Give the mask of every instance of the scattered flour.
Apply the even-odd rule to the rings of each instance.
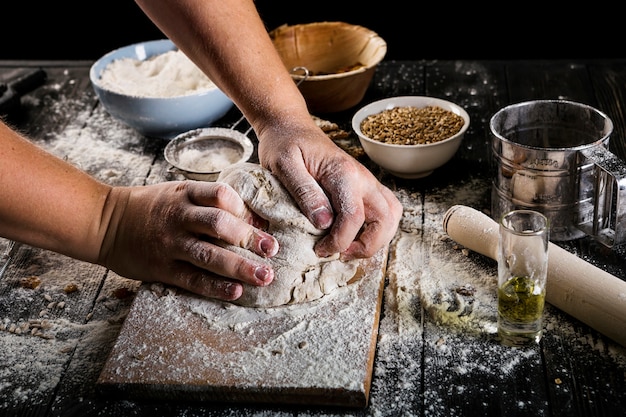
[[[393,416],[400,415],[450,416],[467,414],[464,397],[484,398],[486,404],[500,397],[502,386],[516,376],[522,380],[529,367],[541,362],[537,350],[522,351],[502,347],[493,339],[495,326],[495,266],[477,254],[464,251],[443,235],[441,230],[442,208],[449,202],[479,206],[481,184],[468,182],[456,184],[438,193],[440,200],[422,199],[421,193],[396,192],[405,207],[401,228],[390,248],[383,312],[381,317],[369,408],[352,412],[322,410],[323,415]],[[17,408],[30,409],[45,404],[55,394],[70,405],[65,409],[55,404],[57,414],[93,399],[93,386],[106,357],[116,342],[121,322],[128,311],[129,306],[101,295],[97,300],[93,318],[88,320],[76,310],[86,305],[85,300],[55,297],[50,301],[43,295],[68,283],[93,279],[93,272],[63,268],[65,275],[60,275],[56,257],[29,254],[30,260],[21,274],[42,276],[43,287],[33,290],[10,288],[14,264],[0,282],[0,324],[6,325],[0,336],[0,412]],[[37,143],[113,184],[141,184],[152,162],[141,137],[103,112],[91,113],[90,101],[54,96],[55,102],[34,103],[46,107],[47,117],[58,117],[64,124],[70,112],[74,119],[59,132],[45,132]],[[261,329],[254,326],[255,320],[284,322],[260,349],[240,354],[232,352],[227,372],[262,373],[255,358],[279,355],[305,358],[316,353],[313,344],[301,344],[306,325],[328,325],[325,342],[349,366],[360,352],[358,345],[364,342],[363,335],[356,335],[353,345],[347,348],[335,344],[344,323],[355,318],[348,313],[361,310],[359,296],[352,299],[353,306],[325,321],[314,315],[302,324],[297,320],[310,310],[287,308],[260,317],[246,308],[230,305],[217,313],[207,310],[207,304],[189,301],[183,313],[174,307],[179,298],[164,293],[156,302],[171,303],[171,315],[164,318],[185,327],[192,316],[205,328],[228,337],[261,337]],[[581,388],[566,385],[576,383],[587,389],[575,361],[593,362],[626,373],[626,349],[592,334],[553,308],[548,307],[545,319],[546,338],[551,337],[567,346],[558,376],[562,381],[555,392]],[[293,409],[235,406],[228,408],[200,405],[186,410],[178,406],[179,414],[216,416],[220,415],[268,417],[278,415],[293,416]],[[63,310],[49,310],[47,338],[10,331],[11,324],[21,325],[28,318],[34,302],[44,310],[50,302],[66,302]],[[186,329],[190,345],[180,347],[181,353],[192,352],[185,360],[210,360],[208,346],[197,343],[198,335]],[[75,378],[72,392],[57,392],[59,378]],[[158,346],[156,336],[146,345],[136,345],[137,358]],[[328,363],[318,369],[309,368],[302,378],[310,381],[316,373],[329,371],[334,363]],[[126,415],[147,413],[142,405],[126,401]],[[320,415],[320,410],[299,409],[296,413],[302,417]],[[151,403],[149,410],[174,409]],[[154,331],[167,333],[168,329],[158,322]],[[592,400],[606,398],[587,390]],[[356,373],[348,379],[340,382],[349,387]],[[604,378],[606,374],[585,375],[586,378]],[[523,410],[529,405],[521,400],[517,408]],[[153,181],[163,181],[152,169]],[[470,410],[475,414],[489,414],[484,410]],[[43,270],[49,270],[58,275],[44,275]],[[115,287],[129,283],[118,279]],[[99,292],[106,295],[111,288],[105,287]],[[276,368],[273,377],[285,369]],[[318,302],[321,307],[331,299]]]
[[[142,287],[100,377],[101,383],[117,385],[127,391],[165,380],[171,381],[170,390],[185,399],[188,385],[197,387],[197,398],[241,399],[241,395],[257,395],[261,398],[291,392],[286,398],[299,399],[293,394],[310,395],[310,390],[327,390],[337,396],[349,394],[351,399],[366,395],[367,382],[377,320],[375,309],[383,276],[384,252],[379,252],[371,273],[350,285],[336,289],[332,294],[308,303],[268,308],[252,308],[200,298],[157,284]]]
[[[139,60],[131,58],[125,58],[114,60],[101,72],[100,85],[108,90],[140,97],[174,97],[192,94],[216,88],[215,84],[185,55],[179,50],[164,53],[145,60]]]

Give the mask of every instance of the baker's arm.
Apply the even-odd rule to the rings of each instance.
[[[255,227],[260,225],[234,190],[227,185],[198,182],[171,182],[140,187],[112,187],[102,183],[73,166],[37,147],[23,136],[0,121],[0,236],[64,254],[82,260],[103,265],[126,277],[146,281],[159,281],[181,287],[205,296],[230,300],[238,298],[242,292],[240,281],[255,285],[268,285],[273,279],[273,270],[267,264],[250,260],[209,242],[209,238],[220,239],[228,243],[246,248],[262,256],[273,256],[278,250],[278,244],[273,237]]]
[[[315,124],[309,113],[304,100],[276,51],[252,0],[135,0],[138,4],[165,34],[182,50],[233,100],[253,126],[259,139],[259,155],[261,163],[278,177],[294,197],[307,217],[319,228],[331,228],[331,233],[319,242],[316,249],[320,256],[341,252],[346,258],[370,256],[392,239],[402,212],[402,207],[391,191],[378,182],[372,174],[354,159],[339,149]]]
[[[80,170],[49,154],[29,141],[4,123],[0,122],[0,234],[5,237],[27,243],[39,247],[56,250],[63,249],[68,255],[87,260],[94,260],[98,258],[102,233],[101,226],[107,223],[107,219],[103,219],[103,208],[112,188],[99,182],[91,177],[83,174]]]

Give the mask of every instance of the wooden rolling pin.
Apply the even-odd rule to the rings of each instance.
[[[607,336],[622,345],[626,347],[626,282],[598,268],[550,242],[548,256],[548,277],[546,289],[546,301]],[[499,234],[499,225],[492,219],[483,213],[467,206],[455,205],[446,212],[443,219],[443,229],[453,240],[471,250],[497,260],[497,254]]]

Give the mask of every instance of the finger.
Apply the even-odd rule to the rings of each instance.
[[[368,258],[374,255],[378,249],[385,245],[392,237],[385,233],[385,226],[380,220],[365,224],[357,237],[341,255],[342,260],[349,260],[361,258]],[[387,228],[388,231],[393,229]]]
[[[305,216],[309,219],[314,226],[320,229],[326,229],[330,227],[333,222],[333,210],[330,202],[323,190],[317,182],[310,174],[301,160],[296,165],[287,169],[280,169],[273,173],[281,182],[296,202]]]
[[[170,277],[172,284],[178,287],[202,296],[227,301],[233,301],[241,297],[243,293],[243,288],[242,284],[216,275],[190,264],[187,267],[179,265],[175,268],[176,274]]]
[[[258,229],[259,226],[266,227],[266,222],[250,211],[235,190],[226,183],[214,183],[209,187],[197,184],[188,187],[188,195],[195,208],[190,210],[187,219],[190,229],[195,233],[209,236],[252,251],[260,256],[269,257],[274,256],[278,251],[279,246],[277,241],[270,235]]]
[[[190,201],[197,206],[214,207],[227,211],[238,217],[257,228],[262,228],[267,226],[267,222],[255,213],[251,211],[235,190],[229,185],[225,183],[216,183],[190,182],[187,190]]]
[[[366,222],[358,236],[342,254],[342,259],[347,260],[359,258],[365,258],[373,256],[380,248],[389,243],[395,234],[402,214],[402,206],[390,190],[385,188],[381,189],[381,198],[373,199],[384,204],[376,205],[371,209],[366,212]]]
[[[402,213],[402,206],[390,190],[380,185],[375,187],[373,192],[364,196],[350,195],[347,201],[355,201],[349,208],[344,205],[334,224],[330,234],[318,242],[315,249],[318,256],[329,256],[333,253],[340,252],[344,260],[359,258],[366,258],[372,256],[383,246],[389,242],[395,233]],[[363,201],[361,205],[357,205],[357,201]]]
[[[194,239],[185,250],[186,257],[186,261],[205,271],[216,275],[257,286],[265,286],[270,284],[274,277],[274,271],[270,264],[266,262],[247,258],[227,249],[212,243],[198,239]]]
[[[349,211],[345,211],[344,207],[340,207],[339,213],[336,217],[329,234],[325,236],[316,243],[315,250],[316,254],[321,257],[327,257],[337,253],[345,252],[358,234],[361,229],[365,219],[362,206],[356,206],[352,205]]]
[[[337,213],[329,233],[316,244],[315,250],[318,256],[326,257],[346,250],[356,237],[360,231],[365,221],[365,214],[364,199],[359,188],[361,178],[352,174],[349,169],[342,170],[342,175],[338,175],[338,171],[333,171],[322,177],[322,186],[328,190]]]
[[[243,248],[249,250],[262,257],[270,257],[275,256],[279,249],[279,243],[273,236],[251,225],[227,211],[211,207],[195,207],[189,211],[187,221],[189,224],[189,229],[197,235],[205,236],[216,239],[222,242]]]

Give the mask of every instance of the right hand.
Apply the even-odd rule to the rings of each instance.
[[[345,260],[371,257],[381,248],[388,245],[396,233],[403,211],[402,205],[392,191],[379,182],[371,172],[355,159],[339,148],[313,121],[307,111],[300,120],[289,123],[269,123],[263,119],[264,126],[259,129],[259,156],[261,163],[281,181],[297,202],[303,212],[317,228],[330,230],[328,234],[316,243],[315,250],[318,256],[325,257],[338,253]],[[292,117],[295,121],[295,111]]]

